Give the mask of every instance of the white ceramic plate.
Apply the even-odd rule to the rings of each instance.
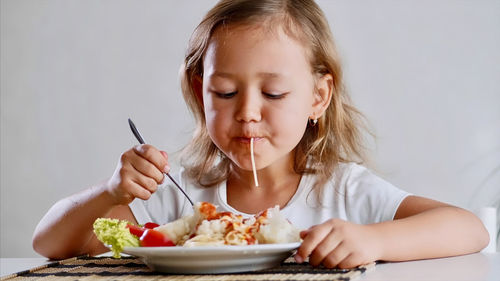
[[[301,244],[297,242],[296,243],[278,244],[266,244],[243,246],[209,246],[187,247],[178,246],[172,247],[128,247],[124,248],[123,253],[139,257],[145,264],[153,270],[162,272],[171,273],[205,274],[210,273],[226,273],[252,271],[270,268],[278,265],[295,251]]]

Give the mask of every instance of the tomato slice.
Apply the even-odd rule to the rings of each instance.
[[[166,235],[161,232],[151,229],[145,229],[144,233],[143,234],[140,238],[140,243],[142,247],[148,247],[167,246],[175,246],[175,245],[172,240],[169,239]]]
[[[159,226],[160,225],[152,222],[149,222],[145,224],[144,227],[144,228],[149,229],[153,229]]]
[[[140,238],[143,234],[145,230],[145,228],[132,224],[127,224],[127,228],[129,229],[130,233]]]

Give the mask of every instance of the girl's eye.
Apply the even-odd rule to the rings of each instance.
[[[220,98],[227,99],[232,97],[237,94],[236,90],[235,92],[226,93],[214,92],[215,95]]]
[[[279,94],[275,94],[267,93],[263,92],[263,95],[270,99],[280,99],[284,98],[287,93]]]

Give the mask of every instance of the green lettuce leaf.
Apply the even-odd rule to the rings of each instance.
[[[106,245],[111,247],[111,249],[115,258],[119,258],[121,256],[120,254],[124,247],[139,247],[139,239],[135,235],[131,234],[128,228],[126,227],[129,222],[124,220],[113,219],[105,218],[98,218],[93,225],[94,232],[99,240]]]

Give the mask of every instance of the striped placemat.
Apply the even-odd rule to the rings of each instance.
[[[375,267],[374,263],[356,268],[347,270],[341,269],[328,269],[320,267],[315,268],[306,263],[298,264],[291,258],[284,261],[281,265],[274,268],[258,271],[242,273],[199,275],[165,274],[152,271],[138,259],[134,257],[123,257],[120,259],[116,259],[109,257],[94,257],[82,256],[55,262],[11,275],[3,277],[0,280],[94,280],[115,280],[119,281],[124,280],[233,280],[235,281],[242,280],[339,280],[346,281],[355,279],[363,273]]]

